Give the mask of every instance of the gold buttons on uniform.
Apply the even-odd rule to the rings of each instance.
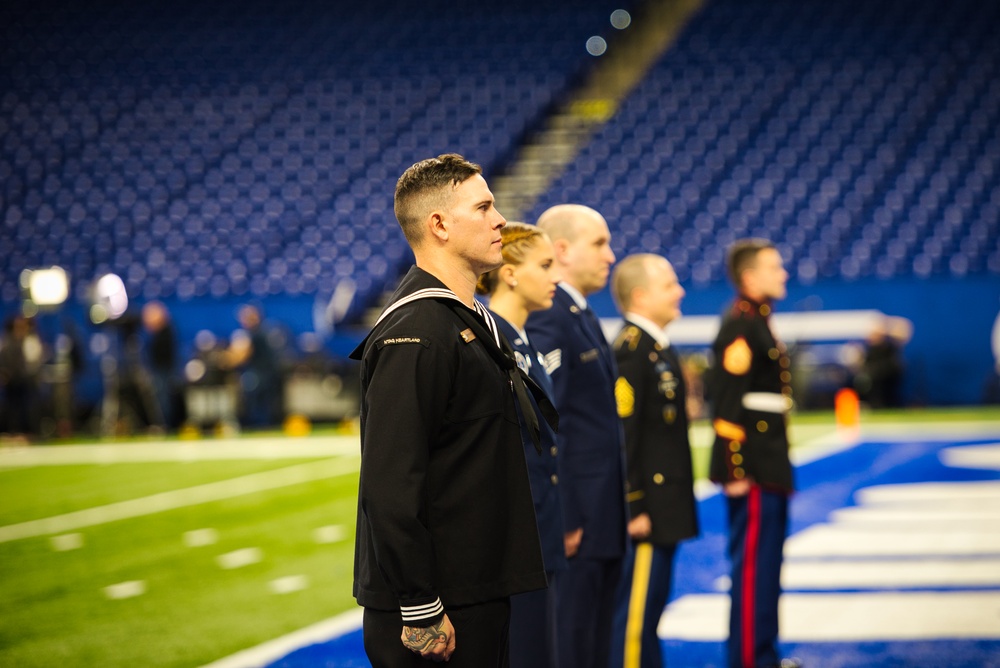
[[[768,429],[768,425],[766,421],[762,420],[757,422],[756,427],[759,433],[765,433]]]
[[[654,483],[658,485],[662,485],[663,484],[665,479],[663,475],[659,473],[655,473],[657,474],[654,474],[653,479]]]
[[[739,480],[744,478],[745,477],[745,473],[743,469],[739,467],[736,467],[733,472],[734,477]]]
[[[729,445],[729,447],[730,451],[735,453],[740,451],[741,445],[738,441],[731,441]]]
[[[790,372],[786,370],[781,372],[780,377],[781,381],[787,383],[791,381],[791,376]]]
[[[783,357],[779,362],[780,366],[785,369],[789,368],[790,364],[790,362],[789,358],[785,357]]]
[[[760,315],[766,317],[770,314],[771,310],[769,306],[765,304],[760,306],[759,311]]]
[[[550,448],[550,452],[553,457],[557,457],[558,450],[557,446],[553,446]]]
[[[733,464],[738,466],[738,465],[742,464],[743,460],[742,456],[739,454],[733,454],[731,458],[731,460]]]
[[[558,477],[555,473],[550,476],[550,479],[553,485],[557,485],[558,483]]]
[[[777,360],[780,356],[780,353],[777,348],[772,348],[768,350],[768,354],[769,358],[773,360]]]
[[[676,407],[672,406],[666,406],[663,411],[663,417],[666,424],[672,424],[676,419],[677,415],[677,411]]]

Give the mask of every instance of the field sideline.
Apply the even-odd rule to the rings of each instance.
[[[5,502],[0,508],[0,551],[4,584],[0,593],[0,666],[200,666],[356,608],[350,590],[357,483],[357,436],[321,433],[307,438],[284,438],[280,434],[200,441],[131,442],[0,449],[0,484]],[[955,422],[1000,422],[1000,408],[917,411],[862,416],[865,430],[893,430],[893,423],[926,422],[928,430],[956,428]],[[811,459],[839,441],[830,413],[795,415],[792,425],[793,441],[803,446],[795,456]],[[703,476],[710,433],[704,422],[692,429],[699,475]]]

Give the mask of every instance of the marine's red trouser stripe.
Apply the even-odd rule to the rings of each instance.
[[[761,488],[755,484],[750,490],[747,501],[747,515],[742,578],[742,628],[741,632],[743,664],[745,668],[752,668],[755,664],[756,645],[755,622],[755,599],[757,568],[757,556],[761,525]]]

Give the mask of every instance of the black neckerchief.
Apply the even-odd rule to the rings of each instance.
[[[462,321],[473,329],[488,353],[500,367],[506,371],[525,420],[536,451],[541,455],[540,425],[537,414],[528,396],[528,390],[533,395],[542,415],[555,432],[558,428],[558,413],[543,390],[517,366],[513,350],[485,308],[479,302],[475,302],[476,310],[471,309],[452,291],[442,286],[421,289],[407,295],[389,305],[382,313],[376,325],[397,308],[421,299],[433,299],[447,305]],[[371,335],[371,331],[352,354],[352,358],[359,359],[367,340]]]
[[[483,344],[490,355],[499,366],[507,372],[513,389],[520,405],[522,414],[527,424],[536,451],[541,455],[540,425],[538,417],[528,396],[529,389],[542,415],[555,432],[558,428],[558,414],[551,402],[539,386],[517,366],[513,350],[507,340],[499,330],[495,328],[495,333],[486,330],[490,329],[485,318],[489,317],[484,307],[473,312],[460,301],[454,303],[449,300],[448,305],[462,321],[477,330],[477,338],[482,339],[487,336],[496,346],[483,340]]]

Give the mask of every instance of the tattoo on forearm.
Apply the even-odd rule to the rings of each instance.
[[[403,643],[407,648],[417,652],[423,652],[428,650],[436,643],[447,643],[448,638],[444,630],[444,619],[431,626],[423,628],[404,626],[403,630],[405,638]]]

